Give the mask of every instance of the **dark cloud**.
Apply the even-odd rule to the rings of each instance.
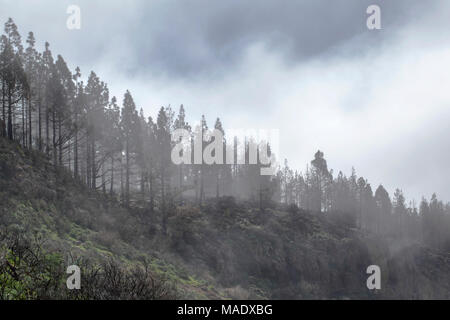
[[[56,43],[56,47],[79,63],[93,66],[106,57],[116,59],[115,65],[131,75],[142,73],[163,73],[177,77],[203,76],[211,73],[218,75],[231,70],[233,65],[239,62],[246,49],[255,42],[263,42],[268,50],[281,52],[287,63],[296,63],[318,55],[325,55],[344,42],[367,33],[365,10],[371,4],[378,4],[382,10],[382,21],[384,30],[392,30],[427,10],[431,3],[417,0],[336,0],[332,1],[300,0],[296,1],[258,0],[249,1],[235,0],[220,1],[200,0],[177,1],[171,0],[146,1],[142,0],[128,1],[37,1],[36,7],[30,10],[28,1],[12,1],[2,0],[2,7],[10,8],[7,14],[20,22],[20,27],[35,30],[38,38],[49,37],[48,41]],[[82,11],[82,28],[79,32],[65,29],[66,9],[69,4],[78,4]],[[358,54],[358,47],[353,52]]]
[[[368,32],[366,25],[366,9],[374,0],[350,0],[318,1],[314,0],[294,1],[263,0],[253,1],[232,0],[220,1],[194,0],[196,1],[171,1],[162,3],[143,5],[139,20],[135,22],[132,34],[129,39],[131,45],[137,49],[135,59],[142,63],[134,71],[143,71],[142,65],[148,66],[152,71],[161,71],[178,76],[185,76],[210,72],[217,73],[230,70],[230,66],[238,62],[249,45],[256,42],[263,42],[268,50],[279,51],[285,56],[286,61],[295,63],[319,55],[323,55],[344,42]],[[382,9],[383,29],[394,29],[425,9],[423,1],[375,1]]]

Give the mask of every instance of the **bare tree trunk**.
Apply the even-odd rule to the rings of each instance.
[[[102,165],[102,179],[101,177],[102,183],[102,188],[103,194],[106,194],[106,188],[105,173],[106,175],[105,170],[105,162],[103,162]]]
[[[120,184],[121,200],[122,204],[124,201],[124,189],[123,172],[123,156],[121,152],[120,159]]]
[[[69,172],[72,172],[72,157],[71,159],[72,153],[72,140],[71,138],[68,142],[68,154],[67,158],[68,164]]]
[[[153,188],[154,184],[154,180],[153,173],[150,171],[153,169],[150,169],[149,187],[150,199],[150,209],[152,213],[154,209],[154,190]]]
[[[58,138],[59,156],[59,164],[62,168],[63,164],[63,150],[62,131],[62,124],[61,115],[59,115],[58,118]]]
[[[76,113],[75,118],[75,136],[74,155],[74,176],[77,180],[79,173],[78,152],[78,116]]]
[[[143,200],[144,200],[145,194],[145,176],[144,171],[141,167],[140,172],[140,191],[142,199]]]
[[[112,196],[114,189],[113,189],[114,187],[114,155],[112,155],[111,158],[111,172],[110,189],[110,193]]]
[[[25,148],[26,144],[26,134],[25,117],[25,106],[24,99],[23,96],[21,100],[22,104],[22,138],[22,144]]]
[[[11,140],[13,140],[13,134],[12,115],[12,102],[11,91],[12,90],[8,89],[8,126],[7,124],[8,130],[7,128],[8,134],[8,138]]]
[[[38,104],[38,145],[39,151],[42,151],[43,146],[42,145],[42,121],[41,102],[40,93],[39,91]]]
[[[129,145],[129,139],[127,136],[126,145],[126,170],[126,175],[125,180],[126,178],[125,185],[125,204],[128,208],[130,201],[130,161],[129,152],[130,154]]]
[[[163,217],[162,223],[163,233],[166,234],[167,234],[167,215],[166,211],[165,186],[165,169],[163,164],[161,167],[161,185],[162,209],[162,219]]]
[[[1,135],[5,138],[7,134],[6,129],[6,106],[5,102],[6,98],[5,89],[5,81],[2,81],[2,120],[0,123]]]
[[[90,170],[91,166],[90,165],[90,151],[89,136],[87,132],[86,134],[86,183],[88,187],[90,187],[91,179],[90,174]]]
[[[28,140],[29,148],[32,149],[32,110],[31,97],[29,93],[28,95],[28,128],[29,126],[28,133]]]
[[[54,165],[56,168],[57,164],[57,151],[56,132],[56,111],[53,111],[52,114],[52,125],[53,133],[52,137],[53,145],[53,157]]]
[[[47,104],[46,111],[46,152],[47,156],[49,156],[49,152],[50,138],[50,130],[49,126],[50,120],[50,116],[48,106]]]
[[[92,181],[92,186],[91,184],[92,189],[96,190],[96,180],[97,176],[96,163],[96,155],[95,144],[95,140],[93,137],[91,147],[91,155],[92,153],[91,159]]]

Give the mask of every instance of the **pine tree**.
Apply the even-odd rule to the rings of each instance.
[[[130,204],[130,177],[132,173],[131,168],[132,154],[135,148],[134,139],[137,135],[136,128],[138,121],[136,107],[133,99],[129,91],[127,90],[124,96],[122,109],[121,116],[121,125],[123,134],[123,138],[125,151],[125,185],[124,204],[128,207]]]
[[[311,162],[312,168],[311,166],[312,190],[312,195],[313,211],[328,211],[329,207],[328,201],[330,185],[332,181],[332,177],[328,169],[326,160],[324,158],[324,154],[320,150],[316,152],[315,157]]]
[[[158,114],[156,126],[156,145],[158,157],[159,178],[160,182],[161,206],[161,210],[163,218],[163,232],[166,233],[167,229],[168,210],[167,195],[169,190],[168,181],[170,181],[169,171],[170,167],[171,133],[170,112],[163,107],[162,106]]]
[[[174,129],[182,129],[186,130],[190,133],[191,132],[191,128],[189,124],[187,123],[186,118],[185,110],[183,105],[181,105],[179,111],[178,115],[174,123]],[[185,164],[181,163],[183,164],[178,165],[178,185],[180,197],[182,200],[183,195],[184,187],[183,183],[185,175],[184,171],[185,165]]]
[[[375,193],[375,200],[377,205],[378,211],[378,218],[379,216],[377,227],[378,232],[386,233],[389,226],[392,212],[392,205],[391,200],[388,193],[385,188],[380,184]]]

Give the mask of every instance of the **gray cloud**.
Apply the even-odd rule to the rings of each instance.
[[[211,73],[220,75],[239,62],[247,47],[256,42],[264,42],[268,50],[282,52],[286,63],[297,63],[318,55],[325,55],[344,42],[367,33],[365,22],[367,5],[374,4],[374,0],[343,0],[327,1],[305,0],[294,1],[258,0],[249,1],[235,0],[222,1],[192,0],[187,1],[159,0],[148,1],[140,0],[129,1],[125,4],[121,1],[92,1],[88,0],[66,1],[35,1],[31,8],[30,2],[22,0],[14,1],[2,0],[2,17],[4,21],[7,15],[13,16],[24,30],[34,29],[39,39],[44,38],[77,58],[78,63],[89,65],[102,60],[106,56],[115,58],[115,66],[130,74],[153,72],[179,77],[189,77]],[[375,2],[382,8],[383,27],[390,29],[398,27],[434,5],[417,0],[397,1],[380,0]],[[65,29],[65,9],[72,3],[81,6],[83,29],[75,32]],[[360,51],[355,47],[354,55]],[[75,49],[82,46],[82,50]]]
[[[135,61],[141,62],[129,70],[136,72],[162,72],[181,77],[208,73],[221,74],[240,61],[248,46],[256,42],[263,42],[270,51],[282,52],[286,63],[297,63],[318,55],[325,55],[344,42],[363,34],[367,34],[365,9],[373,0],[301,1],[279,1],[275,0],[243,1],[239,0],[221,1],[169,1],[142,3],[140,14],[132,17],[132,27],[124,27],[124,31],[128,30],[127,44],[134,48]],[[379,1],[383,11],[383,27],[388,28],[395,28],[409,20],[413,14],[424,11],[423,1]],[[358,48],[355,48],[354,54],[359,53]]]

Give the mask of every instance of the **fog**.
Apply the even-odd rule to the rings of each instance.
[[[204,113],[211,126],[216,117],[221,117],[225,128],[275,128],[280,130],[281,159],[287,158],[291,167],[303,170],[318,148],[324,152],[330,168],[349,174],[352,166],[375,186],[381,182],[391,194],[396,187],[403,189],[407,198],[429,197],[434,191],[445,200],[450,200],[450,192],[446,178],[450,174],[447,160],[449,156],[450,76],[449,3],[441,1],[335,1],[331,3],[312,1],[297,1],[281,5],[278,1],[231,1],[128,1],[32,1],[13,1],[1,0],[0,18],[3,22],[10,16],[16,21],[23,38],[30,29],[34,32],[40,46],[48,40],[54,54],[62,54],[72,68],[79,65],[85,77],[92,68],[109,86],[120,102],[126,89],[130,89],[138,105],[149,115],[155,115],[160,106],[169,104],[175,108],[184,103],[190,122],[197,121]],[[366,28],[366,7],[374,2],[381,6],[382,29],[371,31]],[[80,5],[82,25],[80,30],[67,30],[66,25],[68,4]]]

